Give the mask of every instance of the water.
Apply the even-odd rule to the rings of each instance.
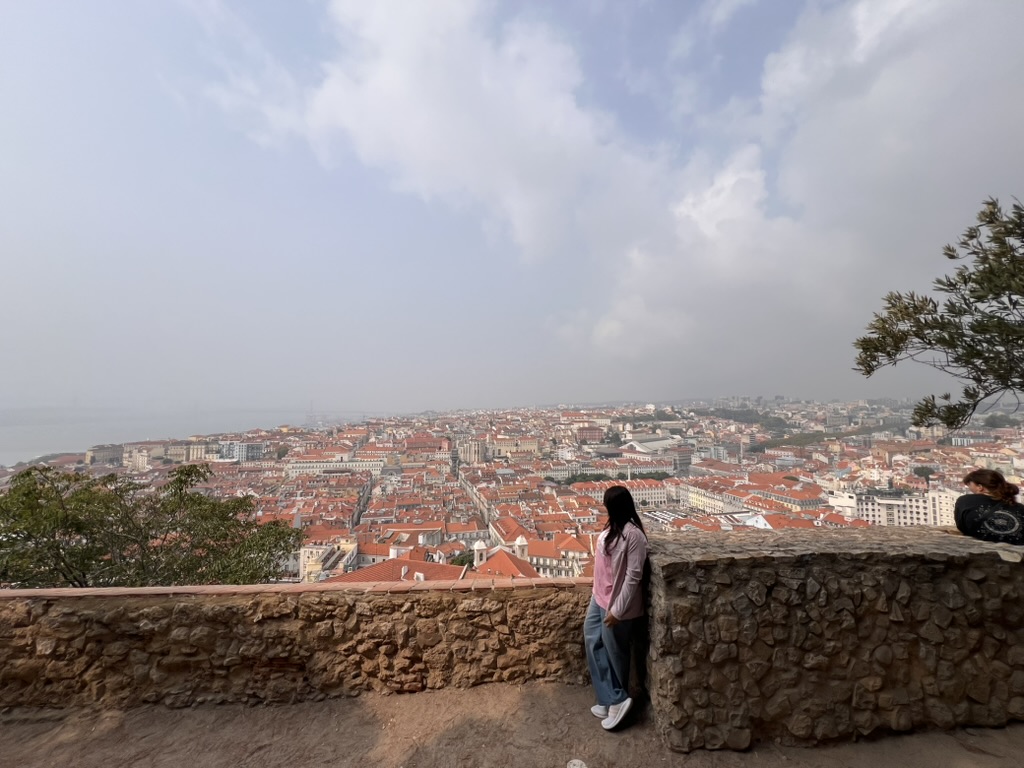
[[[189,436],[242,431],[258,428],[271,428],[286,424],[297,426],[305,423],[307,414],[297,411],[273,410],[227,410],[149,411],[118,409],[78,408],[32,408],[28,409],[0,409],[0,466],[8,466],[52,453],[82,453],[93,445],[163,439],[183,439]]]

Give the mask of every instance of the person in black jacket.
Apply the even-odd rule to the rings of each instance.
[[[1016,501],[1019,490],[1017,485],[1007,482],[1000,472],[987,469],[978,469],[968,473],[963,482],[971,492],[957,499],[954,510],[954,518],[957,529],[963,534],[986,541],[1024,545],[1024,506]]]

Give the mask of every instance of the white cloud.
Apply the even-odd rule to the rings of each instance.
[[[835,378],[834,366],[851,366],[850,343],[863,329],[888,289],[926,289],[945,268],[939,248],[968,224],[985,195],[1014,193],[1013,182],[1024,176],[1024,157],[1012,150],[1024,133],[1024,108],[991,73],[1018,69],[1023,55],[1011,40],[1020,20],[981,14],[969,3],[901,4],[862,2],[837,5],[824,12],[812,5],[783,47],[766,60],[759,110],[742,114],[734,103],[716,119],[723,120],[718,138],[734,135],[735,148],[718,167],[687,178],[670,207],[676,223],[675,242],[645,262],[623,264],[614,282],[645,286],[642,312],[634,318],[614,306],[607,311],[617,338],[641,338],[647,329],[675,323],[686,329],[671,347],[686,360],[703,359],[721,338],[740,346],[748,370],[769,371],[774,378],[799,378],[798,368],[807,368],[807,384]],[[774,340],[780,331],[819,339],[817,364],[804,355],[789,373]],[[772,322],[743,324],[743,316],[772,318]],[[994,52],[986,58],[971,54],[981,45]]]
[[[302,130],[302,92],[294,77],[267,49],[262,41],[242,19],[220,0],[181,0],[199,22],[215,47],[205,52],[222,74],[222,79],[205,86],[204,96],[226,112],[244,115],[248,137],[265,148],[275,145]]]
[[[580,108],[574,95],[583,78],[574,50],[539,24],[510,23],[492,32],[481,9],[472,3],[433,4],[411,7],[400,25],[378,4],[336,2],[330,7],[346,52],[328,66],[326,77],[314,90],[305,115],[308,137],[325,153],[339,137],[347,140],[364,163],[390,172],[398,188],[426,199],[438,198],[458,206],[473,206],[502,221],[527,258],[543,258],[565,242],[560,234],[614,147],[614,129],[608,116]]]
[[[857,96],[876,81],[889,63],[895,64],[931,36],[959,10],[970,7],[963,2],[955,3],[949,0],[921,3],[910,0],[860,0],[836,5],[826,12],[812,4],[799,19],[786,44],[766,59],[763,72],[760,106],[768,138],[773,138],[771,130],[784,130],[784,126],[821,101],[827,105],[843,99]]]
[[[775,378],[815,384],[835,376],[827,368],[852,364],[851,342],[889,288],[926,287],[923,269],[941,270],[938,246],[966,225],[980,200],[1024,176],[1024,161],[1015,149],[1024,130],[1024,112],[1011,75],[1023,61],[1014,33],[1024,19],[1024,5],[986,14],[965,0],[928,3],[876,0],[807,6],[784,45],[765,60],[757,102],[733,101],[709,123],[715,146],[675,158],[630,142],[612,116],[582,105],[577,95],[587,76],[575,51],[557,31],[536,22],[495,23],[484,4],[454,1],[406,6],[399,24],[385,4],[337,0],[330,8],[341,50],[300,103],[261,109],[272,133],[283,130],[304,136],[326,157],[339,142],[367,165],[385,171],[401,191],[479,213],[481,218],[506,230],[528,262],[573,260],[609,288],[603,293],[566,292],[568,304],[552,312],[548,326],[564,344],[587,345],[596,356],[664,362],[677,379],[691,362],[722,351],[723,341],[743,347],[743,363]],[[832,342],[806,374],[778,361],[778,333]],[[749,2],[720,0],[703,5],[697,18],[706,30],[720,30]],[[261,89],[242,80],[226,83],[221,103],[232,108],[230,93],[258,99]],[[679,89],[693,113],[700,83],[683,81]],[[693,50],[681,32],[676,56]],[[919,283],[907,287],[893,282],[914,275]],[[745,369],[736,362],[722,374],[738,375]],[[276,90],[295,94],[283,80]]]
[[[714,31],[725,27],[739,11],[748,6],[755,4],[757,0],[707,0],[702,7],[700,15],[710,29]]]
[[[709,43],[726,28],[736,15],[745,8],[756,4],[757,0],[705,0],[676,31],[669,46],[667,60],[674,62],[683,62],[701,50],[700,42]]]

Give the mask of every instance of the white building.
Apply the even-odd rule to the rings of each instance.
[[[285,474],[289,480],[301,475],[314,475],[355,472],[368,472],[375,478],[379,477],[385,464],[384,460],[347,460],[315,459],[311,460],[298,459],[287,462]]]
[[[856,494],[856,516],[875,525],[901,526],[922,525],[947,527],[955,525],[953,511],[958,494],[950,490],[943,489],[920,493],[891,495],[884,492]]]

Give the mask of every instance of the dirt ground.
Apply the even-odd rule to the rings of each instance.
[[[357,765],[388,768],[564,768],[575,758],[590,768],[610,766],[693,766],[703,768],[882,768],[893,766],[912,768],[1018,768],[1024,765],[1024,723],[1001,729],[974,729],[895,736],[817,749],[795,749],[766,744],[744,753],[698,751],[685,756],[666,749],[656,735],[648,712],[639,712],[622,731],[608,734],[588,711],[592,702],[590,688],[533,683],[522,686],[500,685],[392,696],[364,695],[356,698],[280,706],[203,706],[182,710],[150,707],[121,711],[8,709],[0,714],[0,768],[107,768],[127,766],[190,768],[253,768]]]

